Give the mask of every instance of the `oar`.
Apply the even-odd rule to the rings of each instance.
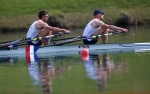
[[[55,36],[59,36],[63,34],[54,34],[50,36],[41,37],[37,37],[32,39],[26,39],[22,41],[36,41],[41,40],[46,38],[50,38]],[[64,32],[64,34],[65,34],[65,33]]]
[[[63,34],[54,34],[50,36],[41,37],[37,37],[32,39],[28,39],[24,38],[12,41],[11,41],[7,43],[6,42],[2,44],[0,44],[0,47],[9,46],[9,45],[18,44],[19,43],[20,44],[24,42],[31,41],[36,41],[41,40],[45,38],[51,38],[49,37],[59,36]],[[64,34],[65,34],[65,33],[64,32]]]
[[[83,37],[83,39],[92,39],[99,38],[103,36],[107,36],[116,34],[123,33],[121,32],[113,32],[111,33],[105,34],[93,36],[91,37]]]
[[[71,37],[67,38],[63,38],[54,40],[51,41],[57,41],[70,39],[77,38],[75,37]],[[96,36],[92,36],[93,38],[96,37],[101,37],[102,35],[98,35]],[[79,36],[77,37],[80,38],[85,38],[87,37]],[[114,34],[121,33],[119,32],[113,32],[113,35]],[[107,34],[105,34],[103,35],[104,37],[104,35],[107,36]],[[112,32],[110,33],[108,34],[112,34]],[[90,36],[90,38],[91,38],[91,37]]]
[[[68,38],[64,38],[52,40],[53,41],[59,41],[63,40],[72,39],[76,37],[70,37]]]
[[[105,34],[94,36],[89,37],[79,36],[75,37],[71,39],[60,42],[53,44],[47,46],[56,46],[66,44],[75,42],[80,41],[84,39],[92,39],[99,38],[103,36],[107,36],[121,33],[123,32],[113,32],[111,33]]]
[[[3,44],[0,44],[0,47],[7,46],[8,45],[15,44],[23,40],[21,39],[16,40],[7,42],[3,42]]]

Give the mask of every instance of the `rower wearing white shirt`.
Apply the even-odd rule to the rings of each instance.
[[[95,36],[97,35],[108,34],[108,31],[109,29],[115,31],[121,32],[121,31],[125,32],[129,32],[127,31],[129,30],[122,28],[112,25],[110,25],[106,24],[102,21],[105,13],[101,10],[95,10],[93,14],[94,14],[94,19],[91,20],[86,26],[84,30],[83,35],[85,37],[90,37],[94,35]],[[94,44],[98,42],[98,39],[84,39],[83,42],[85,44]],[[108,40],[108,36],[102,36],[102,43],[105,44],[106,44]]]
[[[47,21],[49,16],[48,17],[48,12],[43,10],[41,11],[39,11],[38,16],[39,18],[40,19],[34,22],[33,23],[30,27],[27,34],[26,38],[31,39],[35,38],[36,37],[40,37],[51,36],[52,32],[52,31],[57,32],[63,32],[68,34],[71,32],[69,31],[68,30],[55,27],[50,26],[45,22]],[[27,41],[27,43],[28,45],[32,45],[39,46],[43,43],[46,45],[48,45],[49,40],[45,39],[47,40],[38,41],[34,42],[35,41]]]

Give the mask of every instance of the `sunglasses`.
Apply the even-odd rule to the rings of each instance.
[[[45,15],[45,17],[49,17],[49,15]]]

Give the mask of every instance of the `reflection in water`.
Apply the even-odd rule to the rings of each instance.
[[[42,89],[44,94],[48,94],[52,92],[52,77],[53,79],[55,72],[54,74],[55,68],[54,69],[53,65],[49,58],[43,58],[39,59],[36,54],[27,54],[26,59],[27,60],[29,73],[33,81],[33,84],[38,86],[39,85],[41,84],[42,85]]]
[[[53,62],[49,59],[51,58],[38,58],[37,54],[27,54],[26,56],[26,60],[28,64],[28,68],[29,74],[33,81],[33,85],[36,86],[37,86],[41,85],[43,92],[43,94],[51,94],[52,92],[52,79],[57,75],[55,74],[59,74],[64,71],[64,66],[55,66]],[[70,66],[66,67],[65,68],[68,70],[72,69],[71,68]],[[62,62],[63,64],[63,61]]]
[[[18,62],[18,58],[14,57],[2,57],[4,58],[0,58],[0,63],[10,63],[12,66],[13,64]]]
[[[76,65],[80,63],[81,60],[78,57],[64,56],[51,57],[51,59],[46,57],[40,58],[36,55],[38,54],[27,54],[26,59],[28,67],[29,74],[32,80],[32,85],[36,86],[40,86],[42,89],[43,94],[48,94],[52,93],[52,80],[57,77],[61,79],[65,77],[63,75],[64,73],[64,72],[71,70],[72,66],[72,65]],[[101,55],[103,56],[96,54],[90,54],[89,56],[89,60],[85,60],[84,63],[84,64],[87,74],[88,77],[96,81],[97,82],[98,90],[100,91],[107,90],[108,86],[107,80],[109,75],[111,74],[112,75],[117,74],[120,72],[126,71],[127,70],[124,68],[129,68],[129,66],[126,67],[126,63],[128,66],[128,62],[117,62],[113,62],[113,60],[109,60],[109,57],[107,53],[105,53]],[[17,62],[17,59],[15,58],[7,58],[9,57],[1,59],[3,62]],[[56,63],[52,62],[52,58],[54,62]],[[73,61],[73,64],[70,63]],[[84,87],[87,88],[89,87]],[[121,61],[120,59],[119,61]],[[115,65],[113,64],[115,63]],[[68,72],[67,73],[68,76]],[[81,75],[83,75],[82,73]],[[66,63],[67,62],[69,63]],[[130,69],[127,69],[128,70]],[[66,75],[65,76],[66,78]]]
[[[84,60],[84,65],[86,69],[87,75],[88,77],[92,79],[97,81],[98,87],[98,88],[100,91],[103,90],[107,89],[107,77],[109,70],[110,72],[113,67],[114,69],[114,66],[113,61],[110,61],[107,53],[102,55],[102,61],[99,56],[100,55],[95,54],[91,54],[89,55],[89,59],[85,61]]]
[[[41,93],[48,94],[52,93],[57,94],[62,94],[59,92],[63,92],[67,94],[77,93],[75,94],[84,93],[94,94],[103,93],[111,93],[115,94],[124,93],[124,94],[129,92],[131,94],[134,92],[138,92],[142,93],[144,90],[144,94],[149,94],[149,85],[150,87],[149,81],[150,83],[149,77],[150,79],[149,72],[150,71],[149,64],[149,56],[150,56],[149,52],[145,53],[144,51],[142,55],[142,53],[128,53],[120,54],[122,53],[113,54],[109,54],[109,57],[107,53],[100,55],[90,53],[90,58],[88,61],[84,61],[84,67],[81,65],[83,64],[79,55],[67,56],[54,57],[46,58],[50,56],[34,59],[29,58],[28,63],[28,67],[26,66],[27,64],[23,59],[18,58],[14,57],[10,58],[11,57],[0,58],[0,84],[1,82],[0,89],[0,94],[10,94],[8,93],[15,94],[21,91],[21,93],[18,94],[23,94],[22,92],[28,92],[31,94],[43,94]],[[89,78],[92,79],[89,83]],[[31,77],[33,81],[31,83]],[[100,91],[105,91],[103,92],[98,92]],[[32,57],[36,57],[36,54],[35,56]],[[87,75],[87,77],[84,76]],[[17,62],[19,63],[14,63]],[[86,69],[86,74],[85,72]],[[96,86],[95,84],[96,81]],[[96,88],[97,90],[94,89]]]

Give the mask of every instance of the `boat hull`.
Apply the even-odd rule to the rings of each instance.
[[[36,54],[52,54],[56,53],[54,54],[58,53],[56,54],[63,53],[67,53],[69,54],[75,52],[73,53],[78,53],[80,51],[85,48],[88,49],[89,49],[90,52],[98,50],[102,50],[107,52],[107,50],[116,50],[114,49],[121,50],[128,49],[143,48],[150,48],[150,43],[148,42],[146,43],[138,43],[122,44],[117,44],[119,43],[113,44],[103,44],[87,45],[78,45],[62,46],[54,46],[42,47],[37,50]],[[0,56],[18,55],[24,55],[26,54],[25,47],[20,48],[7,50],[1,50],[0,52]],[[33,54],[35,53],[30,53]]]

